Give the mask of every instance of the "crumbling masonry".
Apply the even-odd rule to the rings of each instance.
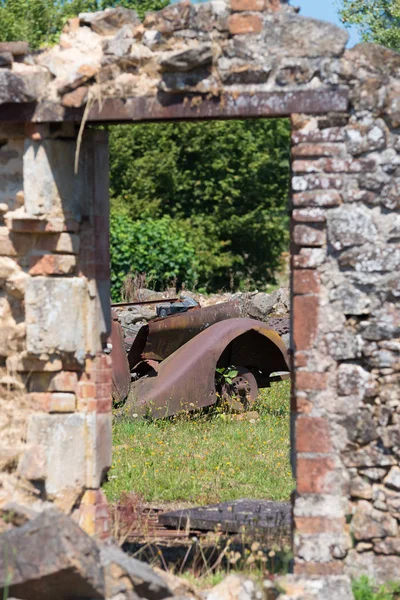
[[[215,0],[205,5],[176,4],[146,16],[142,24],[133,11],[114,9],[70,20],[57,47],[31,55],[24,43],[0,44],[0,273],[1,355],[9,388],[0,405],[0,506],[11,500],[30,504],[51,501],[73,515],[89,533],[107,535],[107,508],[100,486],[111,459],[110,359],[102,352],[109,328],[109,302],[107,133],[86,127],[80,145],[79,124],[182,119],[291,116],[292,122],[292,267],[294,375],[293,398],[293,464],[298,485],[294,499],[295,573],[339,577],[366,572],[380,580],[400,578],[400,359],[400,282],[400,54],[367,43],[346,51],[347,34],[335,26],[299,16],[284,0]]]

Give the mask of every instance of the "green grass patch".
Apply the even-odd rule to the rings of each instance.
[[[400,600],[400,583],[389,583],[379,586],[375,585],[367,576],[363,576],[359,579],[353,581],[352,587],[355,598],[355,600]]]
[[[238,421],[231,415],[215,410],[208,414],[192,413],[170,419],[150,421],[143,420],[114,422],[113,441],[114,446],[113,463],[105,489],[108,498],[115,503],[124,491],[133,491],[141,495],[147,501],[183,501],[203,504],[247,497],[287,501],[294,486],[289,463],[290,442],[289,435],[289,409],[290,381],[274,384],[270,389],[262,390],[256,408],[260,417],[256,422]]]

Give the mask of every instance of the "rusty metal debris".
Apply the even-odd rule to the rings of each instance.
[[[242,410],[251,406],[257,397],[259,387],[266,387],[289,371],[289,363],[285,345],[278,333],[261,321],[241,317],[243,306],[237,301],[202,308],[194,307],[182,313],[155,319],[140,329],[126,357],[121,350],[123,346],[122,333],[113,334],[119,349],[112,350],[113,364],[114,398],[118,403],[125,399],[124,415],[138,415],[149,414],[155,418],[168,417],[184,410],[189,411],[210,406],[216,403],[220,395],[234,410]],[[235,376],[229,384],[225,381],[219,387],[216,383],[216,373],[232,366],[237,370]],[[120,325],[113,320],[114,329]]]

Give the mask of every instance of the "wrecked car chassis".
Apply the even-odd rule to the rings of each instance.
[[[221,396],[234,410],[242,410],[253,403],[257,397],[259,388],[268,387],[272,381],[281,379],[290,371],[286,347],[279,333],[263,322],[242,316],[245,310],[238,301],[234,301],[202,308],[194,307],[182,313],[155,319],[140,329],[126,355],[123,337],[117,314],[113,309],[112,346],[113,370],[113,399],[116,404],[123,407],[123,413],[128,416],[149,414],[155,418],[169,417],[182,411],[190,411],[214,405]],[[223,371],[231,367],[235,369],[234,378],[228,382],[224,380]],[[219,385],[216,379],[216,373],[221,373]],[[274,325],[279,325],[279,320],[275,319]]]

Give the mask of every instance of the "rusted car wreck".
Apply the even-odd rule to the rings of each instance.
[[[122,331],[117,314],[113,310],[112,347],[113,369],[113,397],[116,404],[123,407],[123,413],[127,416],[149,414],[154,418],[170,416],[184,410],[189,411],[214,405],[220,397],[236,411],[243,411],[255,402],[259,388],[269,387],[270,383],[288,376],[289,364],[286,347],[278,331],[282,333],[287,330],[287,319],[273,319],[274,330],[269,324],[254,319],[243,317],[243,307],[238,300],[202,308],[197,305],[178,308],[177,313],[158,317],[142,327],[126,352]],[[165,308],[158,307],[158,315],[169,314]],[[234,375],[229,378],[223,377],[227,368]]]

